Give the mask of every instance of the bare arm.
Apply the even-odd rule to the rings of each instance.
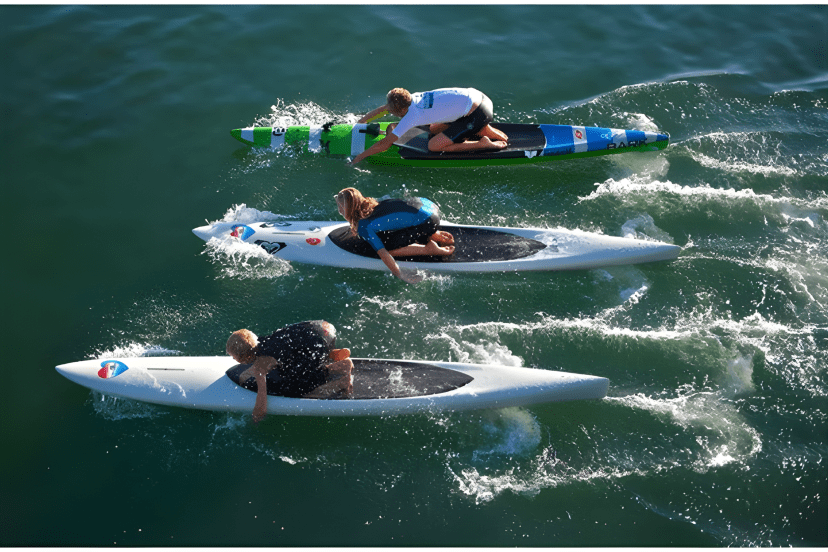
[[[358,123],[367,123],[384,115],[388,113],[388,109],[387,105],[383,105],[373,110],[359,119]]]
[[[406,273],[401,270],[395,260],[384,247],[377,252],[380,258],[389,269],[394,276],[410,284],[414,284],[420,282],[423,278],[415,273]]]
[[[257,372],[255,377],[257,388],[257,394],[252,416],[254,422],[257,423],[265,418],[267,410],[267,391],[266,376]]]
[[[272,357],[263,356],[257,358],[253,365],[240,375],[240,381],[246,380],[250,375],[254,376],[257,387],[257,394],[252,416],[254,422],[258,423],[265,418],[267,410],[267,388],[266,377],[268,372],[273,369],[277,368],[279,363]]]
[[[369,156],[385,151],[395,143],[398,137],[391,133],[386,133],[385,137],[357,156],[351,161],[351,165],[354,165]]]

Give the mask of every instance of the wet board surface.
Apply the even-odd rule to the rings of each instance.
[[[381,399],[413,397],[441,394],[462,387],[475,379],[464,373],[432,365],[416,362],[373,360],[369,359],[353,359],[354,364],[353,377],[353,393],[348,396],[319,388],[304,396],[305,399]],[[226,375],[235,383],[249,390],[257,392],[258,388],[253,377],[240,384],[239,375],[251,366],[244,363],[228,369]],[[278,376],[274,371],[267,375],[268,395],[279,396],[270,389],[276,388]]]
[[[463,159],[472,159],[499,158],[504,159],[525,157],[526,151],[543,150],[547,143],[547,139],[544,133],[538,125],[517,124],[492,124],[492,126],[506,133],[508,137],[508,146],[502,149],[477,150],[469,152],[432,152],[428,150],[428,141],[431,137],[426,127],[417,127],[423,130],[420,134],[400,145],[400,156],[405,159],[438,159],[442,158]]]
[[[455,237],[455,252],[449,256],[394,257],[399,261],[426,262],[441,263],[506,261],[528,257],[550,246],[533,239],[502,232],[479,228],[454,226],[446,227],[441,225],[438,229],[450,232]],[[349,225],[330,232],[329,239],[340,248],[351,253],[365,257],[380,258],[368,242],[356,236],[351,235]]]
[[[491,124],[508,135],[508,146],[504,149],[489,149],[466,152],[429,152],[427,145],[429,137],[429,127],[416,127],[408,132],[389,149],[371,156],[367,160],[372,163],[390,166],[456,167],[498,165],[513,165],[620,153],[634,151],[655,151],[666,148],[669,143],[669,134],[631,129],[626,130],[597,127],[544,124],[495,123]],[[389,122],[366,124],[333,124],[284,127],[251,127],[231,130],[232,137],[248,145],[277,150],[289,145],[298,146],[309,152],[354,158],[382,139]]]

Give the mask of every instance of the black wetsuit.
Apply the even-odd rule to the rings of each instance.
[[[281,365],[268,375],[268,391],[275,390],[278,395],[289,397],[300,397],[327,382],[330,373],[324,366],[331,363],[330,354],[335,344],[335,333],[326,331],[321,321],[308,321],[290,325],[280,329],[268,336],[259,339],[258,345],[252,351],[257,357],[265,356],[273,357]],[[275,378],[276,384],[271,383]]]
[[[384,248],[390,251],[415,243],[425,245],[437,230],[441,220],[439,209],[436,204],[425,198],[415,198],[405,199],[388,199],[380,202],[368,217],[359,221],[357,226],[359,237],[365,240],[377,251]]]

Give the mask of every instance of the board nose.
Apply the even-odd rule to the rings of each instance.
[[[210,231],[210,226],[202,226],[204,227],[199,227],[192,230],[195,235],[205,241],[209,240],[211,236]]]
[[[205,241],[209,241],[213,237],[219,239],[223,237],[229,236],[230,232],[229,226],[225,224],[210,224],[204,226],[198,227],[192,230],[195,235]]]

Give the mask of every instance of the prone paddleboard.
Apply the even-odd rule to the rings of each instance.
[[[444,222],[438,228],[452,233],[455,239],[455,252],[449,256],[397,257],[399,267],[444,272],[487,272],[591,269],[610,266],[676,259],[681,250],[680,246],[654,241],[610,236],[576,230],[556,229],[491,227],[453,224]],[[239,240],[262,247],[271,254],[285,260],[329,266],[383,270],[387,268],[370,246],[362,239],[349,235],[349,224],[342,222],[275,221],[249,223],[217,222],[192,230],[202,240]]]
[[[353,393],[349,395],[313,391],[303,398],[269,396],[267,412],[271,414],[315,416],[357,416],[392,415],[449,410],[455,411],[511,407],[543,403],[603,398],[608,390],[608,379],[601,377],[530,368],[460,363],[354,358]],[[250,365],[238,365],[231,357],[210,357],[145,357],[87,360],[56,366],[59,373],[75,383],[107,395],[155,404],[216,411],[253,411],[256,392],[239,384],[239,374]]]
[[[429,152],[427,145],[429,137],[428,127],[415,127],[386,151],[366,158],[371,163],[390,166],[453,167],[526,164],[632,152],[657,151],[666,148],[669,143],[669,134],[631,129],[627,130],[597,127],[543,124],[523,124],[493,123],[492,125],[507,134],[509,141],[506,149],[451,153],[445,152]],[[355,157],[383,138],[383,134],[390,122],[366,124],[334,124],[280,127],[250,127],[232,130],[230,135],[246,145],[278,150],[288,146],[297,146],[300,150],[342,157]]]

